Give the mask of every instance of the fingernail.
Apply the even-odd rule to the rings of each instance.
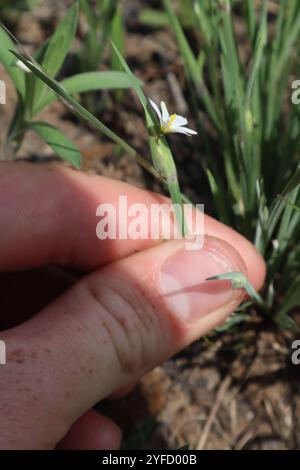
[[[244,263],[234,248],[224,241],[213,237],[206,237],[202,248],[197,250],[192,250],[180,249],[166,260],[160,269],[159,278],[159,283],[161,294],[169,309],[177,316],[189,322],[193,322],[206,315],[228,304],[239,296],[241,296],[241,290],[234,290],[231,285],[230,281],[205,281],[208,277],[232,271],[245,271]]]

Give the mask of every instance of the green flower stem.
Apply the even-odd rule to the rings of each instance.
[[[182,197],[180,189],[177,178],[177,175],[175,180],[168,178],[167,180],[167,184],[168,188],[172,201],[177,222],[180,233],[182,236],[186,236],[188,233],[185,219],[184,214],[184,207],[182,203]]]
[[[183,200],[179,184],[176,166],[172,154],[165,137],[162,133],[157,136],[152,136],[150,131],[149,133],[149,143],[154,165],[158,172],[166,183],[172,202],[179,232],[183,236],[187,235],[187,226],[184,215]]]
[[[132,157],[153,176],[168,186],[179,228],[182,235],[186,235],[186,225],[184,220],[182,198],[178,181],[176,167],[171,153],[164,136],[158,137],[150,137],[150,144],[153,155],[157,154],[156,163],[156,169],[140,154],[124,140],[112,131],[84,107],[75,99],[69,95],[61,84],[44,73],[41,68],[33,63],[17,52],[12,50],[11,52],[20,60],[36,75],[47,85],[70,110],[73,113],[93,126],[93,127],[102,132],[123,149],[128,154]]]

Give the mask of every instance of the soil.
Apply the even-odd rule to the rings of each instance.
[[[114,417],[124,431],[124,448],[161,449],[176,449],[185,445],[192,449],[300,449],[300,398],[299,389],[300,367],[292,364],[292,334],[278,330],[251,311],[252,320],[228,332],[200,340],[144,377],[129,396],[115,401],[108,401],[99,405],[104,413]],[[127,31],[126,44],[126,57],[133,70],[145,83],[145,93],[157,101],[163,99],[182,114],[189,115],[189,108],[184,95],[184,79],[183,68],[174,39],[168,30],[149,30],[138,23],[138,13],[142,6],[156,3],[137,0],[127,0],[125,10]],[[115,146],[105,138],[74,119],[61,103],[54,103],[41,113],[39,118],[57,126],[78,144],[83,154],[83,170],[111,177],[160,192],[165,190],[127,156],[116,152]],[[145,131],[139,103],[129,90],[119,106],[111,93],[99,94],[99,105],[102,120],[122,135],[145,156],[149,156]],[[204,150],[199,143],[196,148],[191,140],[171,136],[171,145],[175,148],[181,186],[186,195],[196,202],[206,203],[206,213],[213,213],[206,181],[201,168],[201,160]],[[45,0],[34,12],[24,13],[18,23],[11,25],[20,40],[30,48],[36,47],[53,29],[58,19],[64,15],[69,2]],[[32,133],[28,133],[17,158],[26,159],[40,164],[53,160],[53,153]],[[7,106],[1,106],[0,125],[0,144],[12,115],[16,98],[14,90],[5,71],[0,67],[1,78],[7,82]],[[79,46],[79,38],[75,41],[74,50]],[[62,73],[68,75],[68,63]]]

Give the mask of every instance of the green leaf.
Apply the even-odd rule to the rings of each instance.
[[[172,200],[177,221],[177,224],[181,234],[185,235],[187,226],[185,220],[182,202],[182,197],[179,185],[176,167],[170,148],[166,139],[162,134],[158,125],[157,118],[148,100],[144,94],[137,80],[119,51],[113,43],[112,44],[114,49],[125,71],[132,82],[132,86],[139,98],[145,112],[150,148],[154,165],[157,170],[165,179],[167,183],[170,196]]]
[[[17,52],[12,51],[14,55],[18,58],[44,83],[68,106],[71,111],[81,118],[88,122],[106,135],[116,143],[122,146],[125,151],[130,155],[136,157],[136,151],[122,139],[112,131],[69,94],[59,82],[53,79],[40,68]]]
[[[12,40],[7,33],[4,28],[0,25],[0,60],[8,72],[16,87],[21,97],[24,97],[25,91],[25,73],[21,70],[15,67],[11,66],[13,61],[13,56],[10,49],[15,49],[15,46]]]
[[[92,126],[99,131],[103,133],[118,145],[150,173],[161,181],[165,182],[161,176],[148,161],[123,139],[110,129],[85,108],[75,99],[70,94],[66,92],[63,86],[57,81],[48,76],[41,68],[26,58],[22,55],[15,51],[10,51],[19,59],[44,83],[56,94],[69,109],[72,112],[78,117],[89,123]]]
[[[76,168],[80,168],[81,162],[81,155],[79,150],[75,144],[62,132],[60,130],[49,124],[44,122],[33,122],[27,127],[37,133],[41,139],[45,141],[52,149],[55,153],[63,159],[74,165]]]
[[[185,62],[186,70],[187,74],[192,78],[194,78],[196,82],[202,80],[198,73],[195,56],[186,38],[179,20],[173,10],[170,0],[162,0],[163,5],[169,18],[170,24],[176,36],[179,48],[182,56]]]
[[[48,73],[50,77],[55,77],[62,65],[65,59],[75,36],[78,18],[78,3],[76,2],[70,9],[65,17],[55,31],[49,42],[48,46],[43,59],[42,66],[44,72]]]
[[[250,110],[251,99],[253,90],[254,83],[257,78],[259,70],[260,65],[263,57],[263,52],[265,47],[267,43],[267,5],[265,2],[263,9],[260,28],[259,30],[257,39],[253,56],[253,62],[252,67],[248,81],[247,86],[245,100],[245,109]]]
[[[82,93],[84,92],[100,90],[119,89],[125,89],[132,86],[131,80],[130,80],[125,72],[113,71],[102,71],[100,72],[88,72],[75,75],[59,82],[64,88],[67,93],[72,94]],[[48,105],[57,99],[57,96],[53,93],[49,91],[41,101],[35,110],[35,114]]]
[[[299,326],[296,323],[290,316],[284,313],[284,314],[281,315],[276,317],[276,322],[278,326],[282,329],[289,329],[296,332],[299,332],[300,330]]]
[[[233,289],[241,289],[241,288],[245,289],[249,296],[255,299],[256,302],[261,305],[265,305],[261,297],[255,290],[249,281],[246,275],[242,272],[228,272],[218,275],[212,276],[206,279],[208,281],[226,280],[230,281]]]
[[[291,179],[289,181],[282,195],[285,197],[287,195],[292,191],[297,188],[300,184],[300,167],[295,173]]]
[[[229,223],[230,221],[228,212],[227,201],[225,191],[223,191],[222,185],[219,177],[217,181],[217,175],[212,173],[209,169],[206,169],[207,177],[209,182],[210,190],[211,190],[218,213],[222,217],[222,221]]]
[[[130,69],[120,52],[114,44],[113,42],[112,44],[113,48],[125,72],[128,76],[131,82],[131,85],[134,89],[139,98],[142,105],[146,114],[146,116],[151,126],[155,127],[155,123],[156,121],[154,117],[153,119],[154,114],[152,111],[148,101],[142,90],[138,80],[137,79]]]
[[[81,9],[85,12],[89,26],[88,30],[83,40],[83,47],[79,50],[78,55],[81,71],[92,71],[98,68],[100,61],[102,61],[105,47],[110,34],[112,20],[116,12],[119,0],[102,0],[97,2],[97,11],[101,13],[98,15],[94,13],[87,1],[81,0]],[[94,19],[93,21],[92,15],[94,15]]]
[[[123,11],[121,11],[121,6],[119,6],[112,20],[111,29],[111,39],[123,56],[125,52],[125,34],[123,20]],[[120,61],[114,50],[113,50],[111,54],[111,66],[113,70],[118,71],[122,70],[121,66]]]
[[[94,14],[90,3],[89,0],[79,0],[79,3],[80,9],[85,15],[88,22],[89,26],[91,29],[95,29],[96,27],[97,19]]]
[[[284,197],[279,194],[278,197],[280,199],[284,201],[287,205],[288,206],[294,210],[298,212],[300,212],[300,207],[299,207]]]
[[[247,0],[246,4],[247,12],[247,21],[248,29],[252,42],[255,36],[256,26],[256,18],[255,5],[253,2],[253,0]]]
[[[294,174],[288,182],[281,194],[277,199],[274,204],[270,213],[268,225],[268,239],[271,239],[272,235],[277,224],[283,211],[286,206],[286,197],[295,189],[299,187],[300,183],[300,168],[298,168]]]
[[[75,36],[78,18],[78,3],[76,2],[70,9],[65,17],[59,25],[50,39],[41,64],[44,72],[53,78],[56,76],[64,61]],[[44,84],[41,81],[37,81],[36,84],[33,104],[36,108],[45,88]]]
[[[143,8],[139,15],[139,22],[146,26],[160,29],[169,26],[169,20],[167,14],[159,10],[150,8]]]
[[[236,313],[228,318],[221,326],[215,328],[217,332],[221,333],[230,330],[235,326],[245,321],[251,320],[249,319],[252,318],[248,315],[243,313]]]
[[[218,119],[210,96],[203,78],[199,72],[199,65],[191,47],[186,37],[179,19],[173,10],[172,3],[168,0],[162,0],[162,3],[167,14],[173,31],[176,38],[181,55],[183,59],[187,78],[193,82],[196,90],[201,90],[202,99],[205,103],[211,119],[217,126],[218,122]]]
[[[123,5],[120,3],[117,8],[111,23],[111,39],[123,56],[125,53],[125,37],[124,20],[124,16]],[[114,50],[111,50],[111,57],[110,61],[111,65],[111,69],[115,71],[123,71],[122,66],[120,63],[119,59]],[[117,102],[121,101],[123,97],[123,93],[120,89],[115,94]]]

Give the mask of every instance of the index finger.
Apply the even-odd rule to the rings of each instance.
[[[37,165],[21,162],[17,163],[1,163],[0,168],[0,231],[1,235],[0,250],[0,271],[11,271],[34,268],[49,264],[63,265],[88,271],[115,260],[147,248],[158,242],[149,236],[145,239],[111,239],[99,240],[96,235],[96,226],[98,221],[96,210],[99,204],[109,203],[118,210],[120,195],[126,195],[128,206],[135,203],[141,203],[146,207],[168,201],[163,196],[140,189],[122,182],[95,175],[86,174],[57,165]],[[264,277],[264,263],[250,242],[236,232],[210,217],[205,216],[205,233],[219,237],[231,244],[242,254],[246,253],[245,264],[251,267],[255,262],[258,281]]]

